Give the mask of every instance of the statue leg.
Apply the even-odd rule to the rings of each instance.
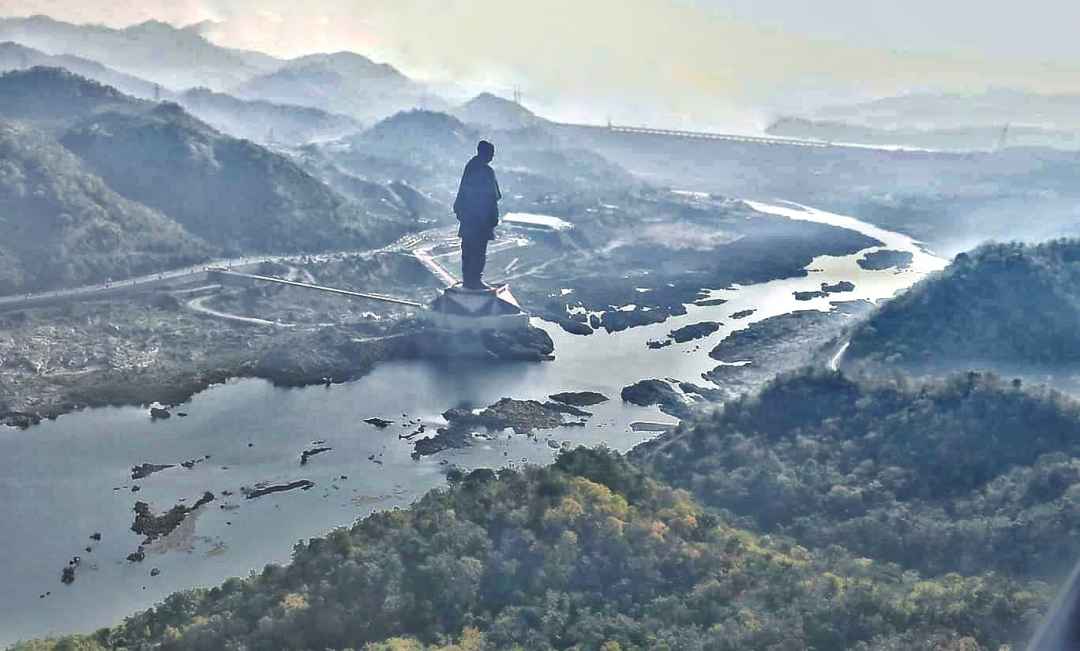
[[[485,238],[476,243],[476,247],[475,274],[477,287],[486,287],[482,280],[484,269],[486,265],[486,255],[489,241]]]
[[[481,266],[478,263],[479,256],[478,247],[478,238],[467,237],[462,239],[462,279],[465,287],[472,288],[476,288],[480,287]]]
[[[463,237],[461,240],[461,266],[463,283],[467,286],[469,285],[471,278],[471,270],[470,243],[469,239]]]

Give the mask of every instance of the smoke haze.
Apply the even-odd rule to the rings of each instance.
[[[1012,17],[999,11],[943,11],[918,1],[906,13],[837,1],[818,13],[792,7],[793,2],[669,2],[638,0],[629,12],[625,2],[614,0],[528,2],[448,0],[435,5],[424,0],[394,2],[319,0],[313,2],[202,0],[91,3],[72,0],[2,0],[0,15],[46,14],[62,20],[124,26],[154,18],[180,25],[204,22],[203,33],[216,43],[289,57],[315,52],[352,50],[395,65],[408,74],[437,83],[454,83],[462,95],[484,88],[506,95],[519,86],[529,107],[555,118],[596,122],[646,123],[753,131],[779,111],[801,111],[819,104],[915,90],[982,90],[990,86],[1012,86],[1045,92],[1080,91],[1080,78],[1074,67],[1039,62],[1069,51],[1066,38],[1050,39],[1042,50],[1033,43],[1017,57],[1019,37],[1010,48],[992,47]],[[1063,25],[1069,6],[1050,2],[1057,12],[1037,11],[1034,2],[1022,15],[1029,20]],[[832,29],[829,20],[842,14],[851,19]],[[968,37],[983,30],[991,40]]]

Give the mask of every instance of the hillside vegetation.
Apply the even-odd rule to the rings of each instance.
[[[254,143],[225,135],[187,113],[179,104],[144,102],[62,69],[38,67],[0,74],[0,119],[23,125],[5,130],[4,142],[11,159],[5,161],[6,218],[12,228],[2,245],[7,252],[0,262],[0,293],[127,276],[131,272],[149,272],[206,258],[210,253],[287,252],[361,248],[390,241],[415,224],[418,211],[387,188],[377,184],[368,192],[344,197],[285,156]]]
[[[362,211],[286,158],[248,141],[228,137],[195,119],[173,104],[162,104],[142,114],[110,113],[96,115],[70,129],[60,141],[83,159],[113,187],[125,196],[161,210],[193,232],[230,250],[280,251],[343,248],[368,244],[381,226],[378,221],[398,217],[377,203],[370,206],[371,212]]]
[[[25,121],[50,130],[59,130],[77,120],[102,111],[133,112],[149,109],[153,105],[122,93],[114,88],[75,74],[63,68],[47,67],[34,67],[23,70],[15,70],[0,74],[0,117],[11,120]]]
[[[46,135],[23,126],[0,122],[0,262],[0,295],[122,277],[166,268],[177,267],[204,260],[214,249],[159,212],[118,195],[69,152]]]
[[[988,363],[1055,366],[1080,362],[1080,245],[1080,240],[1059,240],[1037,245],[1009,244],[987,244],[968,254],[959,254],[945,271],[929,278],[884,305],[864,323],[854,329],[844,360],[846,365],[879,364],[925,368],[961,366]]]
[[[580,450],[562,455],[553,467],[451,475],[451,489],[432,492],[409,509],[372,515],[357,524],[296,546],[290,566],[270,566],[248,579],[230,579],[217,588],[176,593],[159,606],[90,637],[25,645],[16,649],[84,648],[246,649],[605,649],[909,649],[971,650],[994,648],[1025,633],[1045,598],[1005,579],[949,576],[933,582],[908,573],[883,582],[891,569],[835,551],[819,556],[783,540],[757,537],[703,511],[687,494],[657,483],[611,452]]]
[[[833,372],[807,370],[776,379],[758,395],[738,399],[713,416],[633,452],[648,471],[760,531],[790,535],[811,548],[841,545],[854,553],[934,574],[999,572],[1021,577],[1057,575],[1080,557],[1080,461],[1080,406],[1058,394],[972,373],[926,385],[860,383]]]

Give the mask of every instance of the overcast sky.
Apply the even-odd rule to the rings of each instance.
[[[430,79],[448,79],[505,93],[520,85],[529,105],[570,118],[664,123],[722,127],[763,120],[780,110],[797,110],[830,101],[921,89],[979,90],[989,86],[1015,86],[1047,91],[1080,91],[1079,0],[701,0],[165,0],[0,0],[1,15],[48,14],[60,19],[122,26],[152,18],[183,24],[205,20],[220,21],[209,36],[218,43],[290,56],[312,52],[351,49],[394,64],[408,73]]]

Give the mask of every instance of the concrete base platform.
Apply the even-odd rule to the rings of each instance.
[[[427,316],[437,328],[453,331],[513,330],[527,328],[529,324],[529,315],[523,311],[507,285],[496,286],[484,289],[469,289],[460,283],[448,288],[431,303]]]

